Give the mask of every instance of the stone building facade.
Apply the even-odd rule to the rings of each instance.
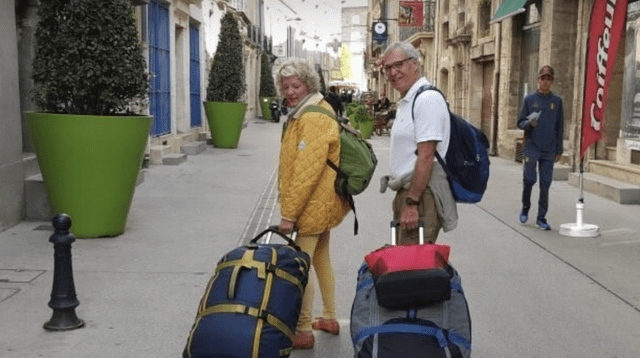
[[[19,66],[18,62],[19,54],[19,49],[16,19],[16,7],[12,1],[2,1],[0,5],[0,63],[0,82],[5,90],[0,91],[0,136],[0,233],[21,221],[24,205],[24,179],[27,174],[28,166],[24,163],[28,162],[25,158],[24,149],[27,145],[23,140],[23,126],[21,118],[21,104],[20,92],[16,89],[20,88]]]
[[[565,123],[565,152],[563,160],[574,172],[579,170],[581,160],[580,151],[584,101],[587,43],[591,15],[595,0],[589,0],[570,2],[558,0],[524,1],[520,10],[515,14],[494,22],[493,27],[498,37],[496,51],[500,51],[497,78],[499,104],[497,108],[497,135],[494,139],[497,155],[509,158],[515,157],[517,139],[523,136],[522,131],[516,128],[515,120],[524,96],[535,89],[537,69],[546,63],[555,68],[556,77],[552,89],[563,98]],[[633,66],[625,68],[625,60],[638,46],[630,36],[634,34],[634,24],[627,19],[627,31],[623,34],[618,50],[606,100],[602,137],[587,150],[583,163],[585,170],[591,174],[589,180],[603,184],[611,179],[640,187],[640,136],[637,131],[624,131],[633,114],[625,110],[625,103],[632,103],[636,90],[624,90],[624,83],[633,88],[636,76]],[[638,2],[630,1],[627,11],[638,8]],[[640,199],[629,201],[639,203]]]
[[[344,80],[364,84],[364,64],[363,66],[365,47],[365,40],[368,26],[367,15],[367,7],[343,7],[341,13],[341,39],[343,47],[346,45],[351,53],[351,62],[350,64],[351,78],[343,78]],[[344,71],[344,63],[343,68]]]
[[[268,44],[262,31],[260,2],[255,0],[177,0],[167,1],[149,0],[152,4],[156,2],[168,10],[171,72],[169,76],[171,105],[164,131],[151,134],[149,146],[152,164],[161,164],[162,156],[159,152],[180,154],[182,145],[205,138],[209,130],[202,102],[206,100],[206,89],[208,82],[208,76],[217,45],[221,19],[227,11],[233,13],[238,22],[243,44],[243,59],[245,67],[245,85],[246,91],[243,99],[247,104],[246,119],[261,115],[258,95],[260,72],[260,60],[262,52]],[[193,70],[199,73],[199,88],[193,88],[192,82]],[[200,44],[197,55],[193,53],[192,46]],[[198,40],[194,43],[193,33],[197,31]],[[145,43],[147,49],[153,45]],[[198,68],[194,68],[197,59]],[[150,16],[143,13],[141,17]]]
[[[166,87],[150,93],[158,106],[138,109],[140,114],[150,114],[154,116],[154,122],[163,124],[153,130],[149,138],[147,152],[152,157],[155,148],[162,155],[166,153],[179,153],[183,144],[202,139],[208,131],[201,102],[206,96],[206,79],[217,41],[220,19],[225,11],[232,11],[239,22],[243,39],[247,92],[245,98],[248,103],[247,118],[259,116],[258,92],[260,73],[260,57],[263,51],[271,50],[263,29],[262,1],[254,0],[133,0],[139,35],[152,77],[163,76]],[[33,86],[30,76],[30,68],[34,53],[34,39],[37,22],[38,0],[17,0],[0,2],[0,81],[4,88],[15,89],[10,91],[0,91],[0,179],[0,233],[24,219],[49,220],[50,211],[44,191],[37,161],[24,117],[24,112],[37,110],[29,95]],[[151,59],[155,53],[167,61],[162,68],[153,66]],[[165,40],[156,41],[160,35]],[[31,187],[41,188],[32,192]]]
[[[515,124],[524,96],[537,88],[537,72],[540,66],[548,64],[554,67],[556,75],[552,89],[563,98],[565,123],[565,151],[562,162],[576,172],[580,165],[580,150],[586,47],[591,12],[595,0],[568,1],[556,0],[458,0],[422,1],[424,24],[409,36],[404,36],[397,20],[402,2],[383,0],[369,0],[370,24],[386,20],[388,31],[388,41],[376,41],[370,27],[366,62],[369,85],[381,92],[390,87],[380,69],[381,55],[389,44],[396,41],[408,41],[421,51],[424,75],[445,93],[453,111],[462,115],[485,132],[490,141],[491,154],[505,158],[518,159],[523,133]],[[640,120],[634,121],[635,85],[637,71],[634,61],[625,60],[637,47],[636,30],[639,26],[627,15],[627,30],[619,46],[612,80],[609,89],[602,138],[588,149],[584,163],[585,170],[606,178],[640,186]],[[630,12],[639,7],[633,0],[629,5]],[[398,100],[394,90],[389,96],[392,101]],[[636,121],[639,128],[634,130]]]

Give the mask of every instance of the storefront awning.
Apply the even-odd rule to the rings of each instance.
[[[524,7],[528,0],[505,0],[500,6],[498,10],[493,18],[490,23],[500,22],[512,16],[525,12],[526,10]]]

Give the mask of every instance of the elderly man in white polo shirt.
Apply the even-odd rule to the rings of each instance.
[[[421,86],[430,84],[426,78],[420,75],[419,53],[411,44],[401,42],[390,45],[384,54],[383,69],[393,88],[399,91],[402,97],[398,102],[398,109],[391,133],[390,169],[391,175],[386,178],[392,182],[403,181],[399,187],[388,186],[398,191],[392,205],[395,219],[400,221],[401,227],[398,244],[407,244],[418,243],[418,222],[423,221],[425,225],[425,242],[435,242],[441,228],[448,232],[457,226],[457,210],[443,169],[435,159],[436,149],[444,159],[449,145],[450,125],[450,118],[446,100],[436,91],[425,91],[419,94],[415,101],[415,106],[412,111],[415,96]]]

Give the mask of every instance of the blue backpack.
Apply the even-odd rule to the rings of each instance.
[[[475,203],[480,202],[487,186],[489,175],[488,141],[484,133],[459,116],[450,111],[450,139],[445,162],[436,150],[436,158],[446,172],[454,199],[460,203]],[[429,85],[425,85],[419,88],[412,105],[412,119],[416,99],[423,91],[432,90],[439,92],[446,99],[443,93],[435,87]]]

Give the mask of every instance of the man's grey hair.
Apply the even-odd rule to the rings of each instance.
[[[320,81],[318,73],[312,69],[308,63],[298,59],[292,59],[283,63],[278,69],[276,73],[276,82],[278,91],[281,96],[283,96],[282,84],[282,80],[289,77],[296,77],[301,81],[306,84],[309,89],[310,93],[315,93],[320,92]]]
[[[395,42],[386,49],[383,56],[384,57],[390,52],[399,49],[403,51],[407,58],[411,58],[416,59],[419,64],[421,57],[419,51],[415,47],[409,43],[405,42]]]

